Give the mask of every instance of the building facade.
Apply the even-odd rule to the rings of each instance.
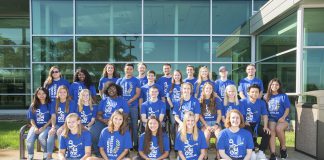
[[[272,78],[277,77],[283,82],[285,90],[291,97],[292,103],[296,95],[313,90],[324,89],[324,18],[324,2],[317,0],[298,0],[294,1],[286,0],[178,0],[87,0],[15,0],[9,1],[1,0],[0,23],[0,109],[26,109],[30,104],[33,93],[36,88],[42,85],[47,76],[50,66],[55,65],[59,66],[64,77],[71,82],[76,68],[83,67],[89,71],[97,88],[104,65],[112,62],[117,68],[118,73],[122,73],[122,66],[127,62],[136,63],[143,62],[147,64],[148,68],[156,71],[159,77],[162,73],[162,64],[170,63],[173,69],[179,69],[185,74],[185,66],[189,64],[196,66],[209,66],[215,81],[220,66],[225,65],[229,71],[230,76],[236,83],[245,76],[245,65],[252,63],[257,64],[257,76],[262,79],[265,87]]]

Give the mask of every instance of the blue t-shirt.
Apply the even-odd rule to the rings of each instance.
[[[288,96],[286,94],[282,93],[282,94],[273,95],[271,96],[269,101],[268,104],[269,117],[274,119],[277,120],[281,118],[284,114],[285,110],[290,108],[290,102]]]
[[[103,119],[109,119],[114,112],[115,111],[121,109],[124,111],[122,112],[128,114],[129,112],[129,108],[127,104],[126,100],[125,100],[121,97],[114,98],[106,97],[105,99],[101,100],[99,105],[98,110],[99,111],[103,112]]]
[[[66,102],[62,103],[60,101],[59,106],[56,113],[56,102],[51,103],[51,108],[50,113],[51,115],[54,114],[56,115],[56,125],[60,126],[59,127],[63,125],[68,114],[72,113],[76,113],[77,109],[76,103],[75,102],[71,100],[70,102],[69,100],[69,112],[65,112],[65,110]]]
[[[90,91],[90,95],[92,96],[96,96],[96,90],[94,85],[91,85],[90,88],[87,88],[83,82],[73,82],[70,87],[69,89],[69,93],[71,97],[72,95],[72,99],[75,101],[78,101],[79,97],[79,93],[80,93],[82,89],[89,89]]]
[[[175,144],[175,150],[182,151],[183,154],[187,160],[197,160],[201,153],[201,149],[205,149],[208,148],[204,134],[200,129],[198,132],[198,137],[197,141],[194,141],[193,136],[192,134],[187,134],[187,142],[185,142],[181,141],[181,137],[180,133],[177,133]]]
[[[160,100],[159,100],[156,102],[147,101],[142,104],[141,110],[141,114],[146,114],[146,118],[147,118],[151,115],[155,115],[158,119],[161,114],[165,115],[166,113],[166,106],[164,102]]]
[[[115,82],[119,79],[117,78],[111,78],[105,77],[101,77],[99,81],[98,89],[101,90],[102,90],[105,84],[105,83],[110,82],[117,83]]]
[[[126,131],[124,135],[122,135],[117,131],[112,132],[114,133],[110,133],[107,128],[105,128],[103,129],[100,136],[98,144],[98,147],[103,148],[108,158],[113,160],[117,159],[120,154],[126,149],[128,149],[132,148],[132,143],[131,136],[129,131]]]
[[[86,124],[90,123],[92,118],[96,118],[97,112],[98,107],[95,105],[91,106],[94,108],[91,110],[90,106],[85,106],[84,104],[83,108],[84,109],[80,112],[78,108],[77,107],[77,112],[81,120],[81,123],[84,125],[88,125]]]
[[[239,83],[238,92],[241,92],[242,91],[246,98],[247,97],[248,97],[247,91],[249,86],[253,85],[254,84],[258,85],[259,86],[261,90],[260,89],[260,93],[263,93],[264,89],[263,82],[259,79],[255,77],[251,80],[246,77],[246,78],[241,79]]]
[[[53,103],[55,101],[57,93],[57,89],[61,86],[62,86],[62,85],[67,87],[69,90],[70,84],[66,79],[62,78],[58,79],[60,80],[53,80],[51,84],[45,87],[47,88],[49,92],[49,96]]]
[[[156,159],[160,157],[163,153],[160,152],[160,149],[158,144],[158,140],[157,136],[153,136],[152,134],[152,139],[150,143],[150,154],[149,152],[146,156],[149,158]],[[169,137],[165,134],[163,134],[163,147],[164,151],[170,151],[169,141]],[[138,150],[140,151],[144,151],[144,145],[145,133],[144,133],[140,136],[139,141],[139,145]]]
[[[259,123],[261,120],[261,115],[268,115],[268,111],[267,110],[265,101],[261,100],[262,99],[257,99],[255,103],[250,102],[249,98],[246,98],[241,100],[241,103],[245,111],[245,121],[249,123]]]
[[[145,76],[142,78],[135,77],[140,81],[140,86],[143,86],[148,83],[148,81],[147,76]]]
[[[124,77],[119,79],[115,82],[123,88],[123,98],[127,101],[131,99],[136,93],[136,89],[142,87],[140,86],[140,82],[137,78],[133,77],[132,77],[128,79]],[[136,100],[131,103],[130,107],[137,107],[138,105],[138,97]]]
[[[173,111],[175,115],[179,116],[179,117],[182,121],[184,117],[184,115],[187,111],[191,111],[195,114],[199,114],[201,113],[200,104],[198,100],[199,99],[197,99],[192,96],[191,97],[188,101],[184,100],[183,100],[182,104],[178,105],[176,105],[180,107],[175,107]],[[181,103],[181,102],[182,101],[178,102]]]
[[[83,130],[80,136],[77,135],[79,134],[75,134],[69,133],[67,138],[66,139],[63,135],[62,138],[60,140],[60,149],[66,149],[66,158],[77,159],[78,159],[82,158],[85,154],[85,147],[91,147],[91,135],[89,131]]]
[[[202,115],[205,121],[216,121],[217,119],[217,115],[218,117],[217,112],[218,110],[222,111],[222,107],[221,103],[223,103],[217,98],[215,98],[215,106],[211,106],[211,107],[215,107],[216,108],[216,112],[213,114],[209,108],[208,107],[208,106],[210,102],[210,100],[208,99],[206,99],[206,106],[201,106],[203,107],[207,108],[205,110],[207,111],[204,113],[202,113]]]
[[[194,85],[197,80],[197,78],[189,79],[187,78],[182,81],[184,82],[188,82],[192,84],[193,87]]]
[[[202,81],[200,85],[199,85],[197,81],[195,82],[193,90],[193,91],[195,98],[197,94],[197,99],[198,98],[199,98],[201,94],[202,89],[204,85],[206,82],[210,82],[213,86],[215,89],[214,85],[215,86],[214,82],[210,80],[204,80],[206,81]],[[198,93],[197,92],[197,86],[198,88],[199,86]]]
[[[225,90],[228,85],[235,85],[235,84],[232,80],[228,80],[228,79],[225,81],[221,81],[223,80],[219,79],[215,81],[215,91],[220,98],[223,99],[224,99],[225,94]]]
[[[172,78],[170,78],[172,77],[168,78],[164,76],[163,76],[159,78],[156,83],[160,85],[161,86],[163,90],[165,95],[167,94],[169,86],[171,85]]]
[[[51,118],[50,111],[50,105],[48,104],[41,104],[35,111],[33,114],[32,109],[31,105],[27,113],[27,119],[31,120],[32,118],[35,121],[37,128],[43,127]]]
[[[224,116],[226,118],[227,113],[232,110],[235,109],[239,111],[241,111],[239,112],[243,115],[245,115],[245,111],[244,106],[243,106],[240,104],[237,105],[234,103],[229,102],[226,106],[224,104],[222,107],[222,116]]]
[[[153,86],[157,87],[159,92],[158,99],[161,100],[163,96],[164,98],[165,96],[164,92],[162,88],[159,84],[154,83],[156,84],[154,84],[151,86],[150,86],[147,84],[145,84],[145,85],[141,87],[141,94],[140,98],[143,98],[143,102],[147,101],[148,100],[150,96],[149,95],[149,89]]]
[[[175,84],[173,89],[171,90],[173,91],[170,91],[171,87],[171,85],[169,86],[168,91],[166,95],[166,97],[170,98],[170,99],[172,103],[174,108],[175,108],[177,104],[178,106],[180,101],[181,95],[181,84]]]
[[[219,150],[225,150],[226,155],[227,155],[232,158],[240,158],[240,159],[245,157],[247,153],[247,149],[253,149],[254,147],[253,140],[252,136],[250,132],[244,129],[239,129],[239,131],[235,133],[234,133],[227,128],[227,129],[222,130],[218,139],[217,146]]]

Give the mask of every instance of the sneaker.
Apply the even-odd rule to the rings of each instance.
[[[267,160],[266,156],[263,151],[260,150],[257,154],[257,159],[260,160]]]
[[[282,149],[281,148],[280,153],[282,159],[286,159],[288,157],[287,150],[288,149]]]
[[[276,155],[273,153],[271,153],[270,158],[269,160],[277,160]]]
[[[251,156],[251,160],[257,160],[257,156],[255,152],[253,151]]]

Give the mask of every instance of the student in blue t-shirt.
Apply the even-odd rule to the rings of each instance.
[[[171,72],[171,64],[163,64],[163,73],[164,75],[158,79],[156,83],[160,85],[161,86],[162,86],[165,96],[167,94],[168,90],[167,90],[168,88],[171,84],[172,77]]]
[[[196,121],[196,116],[193,112],[189,111],[187,111],[184,116],[183,123],[183,125],[179,128],[179,132],[177,134],[175,144],[175,150],[178,150],[178,155],[181,160],[195,160],[200,159],[198,160],[203,160],[206,155],[206,149],[208,148],[205,137],[203,132],[198,129]]]
[[[264,98],[267,103],[269,114],[269,126],[271,133],[270,142],[269,140],[271,154],[270,159],[270,160],[274,160],[276,159],[275,150],[276,140],[276,136],[277,136],[280,142],[280,152],[281,158],[287,158],[287,153],[285,137],[285,131],[288,127],[289,121],[290,121],[289,117],[290,103],[288,96],[282,91],[282,85],[278,78],[273,78],[269,83],[268,87],[267,92]]]
[[[91,155],[91,135],[88,130],[84,129],[82,126],[80,117],[75,113],[70,113],[66,118],[66,120],[64,126],[64,130],[62,134],[62,137],[60,141],[60,145],[59,149],[58,156],[60,160],[67,159],[79,159],[84,160],[90,157]]]
[[[238,110],[243,115],[245,115],[245,111],[243,107],[238,99],[238,97],[237,90],[235,85],[228,85],[225,89],[225,94],[223,102],[222,113],[222,121],[224,125],[225,123],[226,116],[228,112],[234,109]]]
[[[88,130],[92,127],[95,122],[95,120],[97,113],[97,106],[92,103],[92,99],[90,95],[90,91],[87,89],[83,89],[80,93],[79,100],[77,105],[76,114],[77,112],[81,120],[82,125]]]
[[[268,113],[265,102],[263,100],[259,99],[260,89],[259,85],[254,84],[248,87],[248,97],[245,99],[241,99],[241,103],[244,108],[245,112],[245,129],[249,130],[253,136],[254,146],[259,149],[258,153],[253,152],[252,155],[252,159],[266,159],[266,157],[264,153],[267,148],[268,148],[270,136],[270,130],[268,127]],[[259,144],[258,146],[257,140],[258,136],[262,137],[260,146]],[[263,125],[261,125],[261,116],[263,121]]]
[[[234,109],[227,113],[225,124],[226,129],[222,130],[219,136],[217,144],[221,158],[226,160],[230,159],[237,160],[251,160],[252,150],[254,147],[251,133],[243,128],[244,126],[244,119],[242,114],[238,110]]]
[[[227,79],[228,73],[228,72],[225,66],[221,66],[219,69],[219,72],[220,78],[215,81],[215,91],[219,97],[223,100],[224,100],[225,92],[225,88],[229,85],[235,85],[235,83],[231,80]]]
[[[60,86],[57,91],[57,97],[55,101],[51,103],[51,108],[50,112],[51,116],[51,123],[52,127],[50,131],[49,132],[47,143],[47,147],[48,157],[52,157],[52,155],[54,148],[55,137],[57,137],[58,141],[59,142],[60,142],[62,131],[63,133],[64,128],[63,126],[66,118],[68,114],[73,113],[75,113],[77,107],[75,102],[70,99],[68,92],[68,88],[64,86]]]
[[[62,85],[67,87],[68,89],[70,85],[68,81],[62,77],[62,75],[58,66],[52,66],[49,71],[48,76],[43,85],[44,88],[48,89],[49,93],[49,96],[52,102],[54,102],[55,101],[58,87]]]
[[[259,79],[255,77],[256,69],[254,64],[249,64],[246,68],[247,77],[242,79],[239,81],[239,85],[238,89],[241,99],[244,99],[248,97],[247,91],[249,86],[253,85],[254,84],[258,85],[260,88],[260,93],[258,98],[260,99],[262,96],[263,90],[264,92],[263,82]]]
[[[50,100],[48,92],[46,88],[40,87],[36,89],[31,105],[27,113],[27,119],[30,121],[31,127],[28,132],[27,139],[26,138],[27,143],[28,159],[33,159],[34,157],[34,144],[37,137],[44,151],[43,158],[48,158],[46,149],[47,145],[48,131],[49,133],[50,128],[49,126],[51,122],[50,119],[51,118],[50,111],[50,106],[49,104]]]
[[[168,136],[162,131],[162,127],[161,123],[158,118],[154,116],[150,116],[147,121],[146,130],[145,128],[145,133],[142,134],[139,139],[139,149],[138,147],[139,154],[141,158],[137,158],[140,159],[167,159],[170,151],[169,140]]]
[[[200,98],[203,85],[207,82],[209,82],[213,84],[214,86],[214,82],[211,79],[209,70],[208,70],[207,66],[203,66],[199,68],[198,78],[194,85],[193,91],[194,95],[194,97],[199,98]]]
[[[119,76],[118,72],[116,70],[114,65],[112,64],[106,64],[106,65],[103,70],[101,78],[100,78],[98,87],[99,93],[102,98],[104,98],[103,90],[105,83],[110,82],[116,83],[117,79],[118,81]]]
[[[131,119],[130,120],[130,124],[132,128],[132,136],[134,144],[134,145],[137,149],[138,137],[138,133],[137,135],[138,127],[138,119],[139,113],[138,115],[139,109],[138,98],[140,97],[140,93],[141,91],[140,87],[140,82],[137,78],[133,76],[134,69],[134,65],[129,63],[127,63],[124,68],[125,76],[125,77],[118,79],[116,83],[121,86],[123,90],[123,94],[122,95],[125,100],[126,100],[130,110],[130,114],[129,115]]]
[[[82,68],[78,68],[80,69],[77,69],[74,75],[74,79],[72,84],[71,85],[69,89],[69,93],[72,98],[72,100],[77,101],[78,101],[80,91],[83,89],[88,89],[90,90],[91,96],[94,102],[97,102],[96,95],[96,91],[95,87],[92,83],[91,77],[87,70]]]
[[[159,93],[158,88],[154,86],[152,86],[149,91],[150,98],[149,99],[149,100],[143,103],[141,109],[141,120],[143,124],[145,127],[149,116],[153,115],[157,117],[161,123],[163,122],[165,114],[166,114],[166,107],[165,103],[157,98]]]
[[[112,115],[108,123],[108,127],[104,128],[101,133],[100,136],[98,146],[100,148],[100,152],[103,159],[110,159],[114,160],[118,159],[122,159],[126,157],[128,153],[130,148],[132,148],[132,141],[130,133],[128,130],[127,119],[126,115],[121,112],[122,111],[116,110]]]
[[[101,101],[98,107],[98,110],[95,124],[90,128],[90,132],[92,133],[93,137],[93,141],[94,147],[93,145],[94,153],[99,156],[99,149],[97,145],[99,136],[103,128],[107,126],[109,119],[116,110],[120,110],[124,112],[122,113],[129,114],[129,108],[127,102],[122,97],[122,92],[123,92],[122,88],[118,85],[112,82],[108,82],[104,87],[103,92],[104,93],[106,98],[101,100]]]
[[[201,128],[204,133],[206,140],[208,146],[209,144],[211,134],[214,134],[216,138],[218,135],[221,130],[221,123],[220,125],[222,115],[221,110],[221,103],[219,97],[216,97],[213,93],[214,89],[212,84],[208,82],[206,82],[203,87],[201,96],[199,100],[201,109],[200,120]]]
[[[193,65],[187,65],[186,68],[187,78],[184,79],[183,82],[188,82],[192,84],[193,86],[194,84],[197,80],[198,79],[194,77],[195,69]]]
[[[147,67],[145,63],[138,63],[137,66],[138,76],[136,77],[140,82],[140,86],[144,86],[148,81],[147,76],[145,75]]]
[[[181,127],[184,116],[184,114],[188,111],[190,111],[194,113],[195,115],[195,122],[197,123],[199,120],[199,116],[201,112],[200,108],[200,104],[198,100],[199,99],[197,99],[191,95],[192,87],[192,86],[190,83],[186,82],[181,85],[181,97],[179,103],[179,105],[175,106],[174,111],[175,116],[175,120]]]

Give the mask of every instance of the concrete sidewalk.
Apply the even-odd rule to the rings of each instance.
[[[0,160],[18,160],[19,158],[19,150],[0,150]],[[289,157],[285,160],[314,160],[314,159],[298,152],[294,151],[294,149],[292,148],[288,148],[288,153]],[[208,156],[210,160],[213,160],[215,157],[215,150],[210,150],[212,151],[208,151]],[[41,159],[42,157],[42,153],[40,152],[35,152],[35,158],[37,159]],[[171,160],[176,159],[175,156],[174,152],[172,150],[170,157]],[[131,152],[131,157],[137,156],[135,155],[138,153],[132,152]],[[57,153],[54,153],[53,157],[54,159],[57,158]],[[277,159],[279,160],[279,158]]]

